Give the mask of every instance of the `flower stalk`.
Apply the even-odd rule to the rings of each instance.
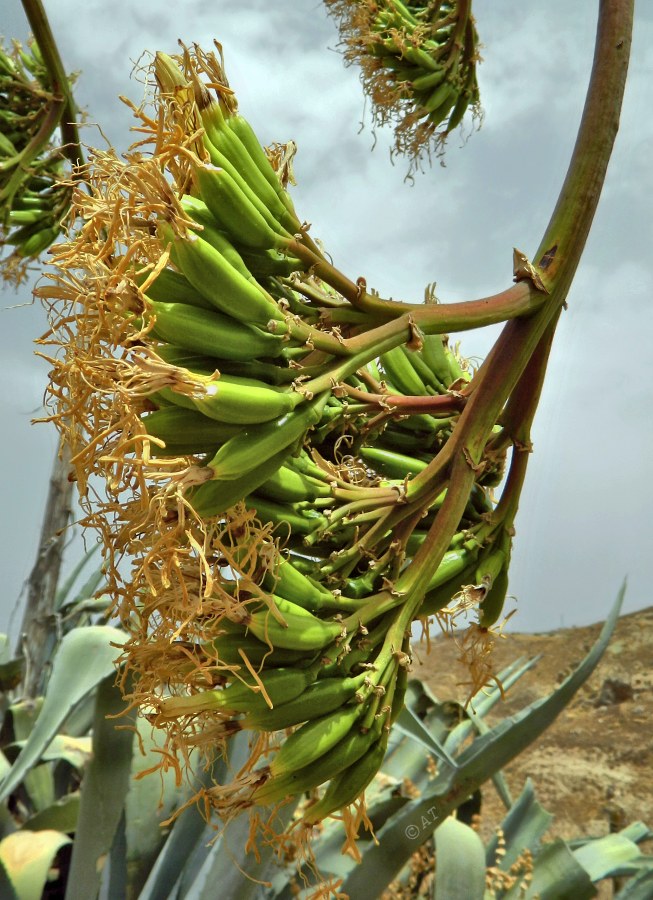
[[[84,155],[81,147],[77,123],[77,110],[71,88],[70,80],[66,74],[51,27],[41,0],[21,0],[23,7],[49,76],[53,93],[59,98],[62,105],[60,121],[62,140],[62,150],[71,163],[74,171],[83,165]]]

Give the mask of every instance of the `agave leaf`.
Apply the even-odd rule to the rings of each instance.
[[[394,746],[389,747],[382,768],[384,775],[400,784],[405,779],[416,782],[426,770],[427,758],[426,752],[422,746],[409,738],[403,736],[398,740],[393,741]]]
[[[485,863],[485,851],[480,837],[472,828],[450,816],[440,825],[435,834],[436,864],[434,890],[434,900],[484,900],[486,868]]]
[[[510,664],[497,675],[498,684],[492,685],[491,689],[484,692],[470,702],[466,708],[466,716],[450,736],[450,742],[458,748],[473,728],[480,735],[487,733],[490,729],[482,719],[518,680],[538,663],[540,656],[529,659],[519,658]],[[510,809],[513,802],[504,774],[499,770],[491,777],[496,790],[506,809]]]
[[[70,834],[76,831],[80,805],[80,793],[76,791],[68,794],[53,803],[50,807],[39,812],[27,820],[22,826],[22,830],[34,832],[44,830],[53,830]]]
[[[85,603],[96,601],[101,601],[101,606],[105,608],[113,602],[108,594],[102,594],[98,597],[95,596],[98,588],[106,579],[102,566],[91,573],[79,590],[73,601],[74,607],[76,608]]]
[[[649,900],[653,895],[653,870],[649,869],[641,872],[633,877],[619,892],[613,900]]]
[[[64,636],[54,660],[53,668],[40,714],[21,752],[0,788],[0,802],[4,801],[23,780],[55,736],[68,714],[83,697],[96,687],[101,680],[114,671],[114,661],[117,655],[116,644],[122,644],[125,639],[124,633],[109,626],[90,626],[74,630]]]
[[[268,845],[259,847],[258,859],[244,852],[251,832],[249,817],[246,812],[228,826],[212,844],[191,886],[187,876],[180,885],[176,897],[180,900],[190,895],[199,900],[213,900],[216,896],[216,885],[220,885],[220,896],[249,900],[262,897],[262,884],[270,881],[279,868],[275,858],[275,847]],[[241,768],[248,756],[249,734],[242,732],[230,740],[228,767],[232,772]],[[275,827],[283,827],[291,822],[297,803],[288,803],[280,809]]]
[[[12,655],[11,650],[11,645],[8,637],[5,633],[0,633],[0,665],[4,664],[10,660]]]
[[[72,593],[76,583],[80,575],[90,560],[99,550],[101,545],[98,543],[83,555],[74,567],[62,585],[56,592],[55,605],[55,609],[60,609],[67,603],[73,602]]]
[[[91,752],[91,737],[75,737],[65,734],[57,734],[45,749],[40,758],[42,762],[64,760],[76,769],[81,770],[89,759]],[[27,742],[23,740],[14,742],[6,747],[5,751],[10,761],[16,759]]]
[[[637,821],[630,823],[618,833],[637,843],[653,838],[653,832],[644,822]]]
[[[446,749],[453,753],[465,742],[475,729],[475,723],[481,721],[498,702],[503,696],[499,687],[495,683],[474,699],[474,707],[469,706],[466,711],[467,715],[455,728],[451,730],[445,741]],[[526,660],[522,656],[502,670],[497,676],[502,685],[504,694],[539,661],[539,656]]]
[[[100,893],[101,897],[121,899],[128,897],[127,850],[125,818],[124,808],[111,841],[109,857],[109,862],[102,872]]]
[[[0,839],[16,830],[15,824],[7,804],[0,804]],[[0,781],[7,775],[11,767],[3,752],[0,750]],[[2,882],[0,878],[0,897],[3,896],[2,891]]]
[[[72,841],[67,835],[56,831],[46,830],[37,832],[18,831],[4,838],[0,843],[0,859],[14,896],[20,900],[41,900],[51,867],[59,850]],[[12,897],[3,891],[2,896]]]
[[[95,900],[101,883],[102,874],[123,812],[130,779],[134,730],[134,713],[124,714],[124,703],[120,690],[114,683],[114,676],[108,676],[99,684],[96,700],[96,711],[93,726],[93,754],[83,780],[77,832],[71,861],[66,900]]]
[[[0,779],[4,778],[7,775],[11,768],[11,765],[7,759],[3,751],[0,751]]]
[[[586,871],[577,861],[562,838],[545,845],[534,861],[533,866],[532,879],[526,891],[522,893],[520,882],[516,883],[513,888],[500,895],[501,900],[551,900],[561,900],[561,898],[574,898],[574,900],[587,900],[596,896],[597,891]]]
[[[409,798],[401,795],[399,791],[390,791],[387,789],[376,798],[372,795],[372,801],[368,810],[368,817],[372,824],[374,834],[397,812],[405,805]],[[365,831],[360,837],[360,841],[373,840],[373,835]]]
[[[488,867],[496,865],[507,872],[524,849],[535,851],[541,838],[555,817],[544,809],[537,800],[531,780],[527,779],[521,794],[500,825],[505,841],[505,855],[497,862],[498,839],[495,835],[488,844],[486,851],[486,863]]]
[[[507,782],[501,770],[499,770],[492,775],[492,781],[499,797],[507,809],[511,808],[513,801]],[[491,729],[471,706],[466,709],[466,715],[468,719],[472,724],[477,734],[482,735],[488,733]]]
[[[420,679],[415,678],[409,680],[407,686],[403,704],[412,710],[418,717],[422,718],[432,709],[438,706],[440,702],[428,685]]]
[[[129,790],[126,798],[125,819],[126,858],[130,896],[137,896],[146,880],[159,853],[170,832],[170,825],[164,828],[161,823],[165,820],[191,796],[191,789],[187,782],[177,783],[175,769],[171,767],[156,774],[142,775],[147,771],[160,763],[162,743],[153,732],[152,726],[140,716],[137,725],[142,752],[134,752]]]
[[[175,895],[175,900],[185,900],[189,896],[199,899],[202,890],[206,888],[205,878],[208,868],[211,864],[210,858],[214,847],[216,835],[215,829],[210,827],[209,833],[211,844],[199,847],[194,855],[193,866],[186,866],[178,883]],[[250,735],[244,731],[237,734],[229,740],[227,759],[221,760],[215,767],[212,782],[225,783],[246,764],[249,757],[249,743]],[[231,860],[231,867],[235,863],[232,855]]]
[[[400,780],[408,779],[418,785],[428,777],[427,766],[428,759],[425,750],[431,755],[431,745],[428,741],[425,749],[421,737],[425,731],[442,747],[447,734],[458,721],[460,707],[454,703],[433,701],[424,693],[421,698],[427,701],[407,707],[409,718],[409,728],[401,730],[393,725],[388,748],[382,768],[384,775]],[[401,721],[406,722],[406,716]],[[416,732],[415,740],[412,736]]]
[[[538,737],[565,707],[596,666],[614,629],[625,591],[624,584],[602,629],[599,637],[587,655],[572,674],[549,696],[536,701],[518,714],[498,724],[487,734],[479,737],[458,758],[459,769],[454,774],[446,771],[436,777],[419,799],[406,804],[377,834],[378,843],[366,850],[361,863],[346,879],[340,890],[353,897],[378,896],[403,867],[412,854],[433,832],[455,808],[495,773],[502,768]]]
[[[7,715],[11,724],[11,732],[13,733],[14,741],[26,740],[32,732],[35,723],[41,711],[43,704],[43,697],[38,697],[33,700],[20,700],[10,705],[7,710]]]
[[[20,900],[14,889],[7,873],[0,859],[0,896],[5,900]]]
[[[220,885],[220,896],[242,900],[259,900],[262,895],[262,885],[269,881],[280,867],[276,859],[277,850],[270,844],[259,847],[257,858],[244,852],[250,833],[250,823],[248,814],[244,813],[232,822],[213,846],[196,881],[197,900],[216,900],[216,885]],[[281,828],[290,825],[297,803],[292,802],[282,807],[275,819],[275,827]]]
[[[24,775],[23,785],[33,809],[37,811],[48,808],[55,800],[55,786],[51,767],[43,765],[36,765]],[[11,727],[17,743],[24,744],[31,733],[42,708],[44,698],[38,698],[34,701],[23,700],[11,705],[7,711],[11,722]],[[17,758],[12,752],[13,743],[6,748],[7,759],[12,762]]]
[[[13,659],[6,659],[0,663],[0,693],[5,693],[17,687],[22,681],[25,664],[25,658],[20,656]],[[5,647],[0,648],[1,655]]]
[[[476,710],[465,708],[456,703],[448,702],[438,703],[430,708],[426,707],[423,698],[431,695],[424,692],[419,706],[425,713],[426,719],[424,725],[427,731],[433,733],[447,754],[457,749],[475,729],[480,733],[489,730],[480,717],[488,712],[501,698],[501,690],[496,686],[492,686],[476,703]],[[427,774],[422,754],[410,756],[408,747],[399,744],[394,754],[388,754],[383,769],[384,773],[408,777],[420,788]],[[523,657],[514,661],[501,671],[498,677],[505,691],[536,664],[538,657],[525,661]],[[493,782],[506,808],[511,806],[511,798],[507,785],[501,772],[497,772],[493,777]],[[380,821],[375,808],[370,815],[376,827],[380,827]],[[417,771],[421,771],[424,777],[419,777]]]
[[[211,850],[211,843],[216,837],[216,831],[207,824],[196,806],[192,804],[174,822],[171,832],[158,857],[139,896],[139,900],[165,900],[197,895],[195,882]],[[242,731],[227,742],[227,758],[217,760],[210,769],[200,771],[197,787],[209,787],[216,783],[226,783],[233,772],[238,770],[246,762],[248,755],[248,734]]]
[[[94,692],[89,692],[86,696],[82,698],[66,718],[64,727],[67,734],[74,737],[82,737],[89,734],[91,729],[94,716],[95,706],[95,699]]]
[[[622,833],[613,833],[597,839],[590,839],[582,846],[573,851],[575,858],[587,871],[592,881],[596,881],[609,877],[614,877],[635,874],[643,868],[653,868],[653,857],[643,855],[636,844]]]
[[[46,764],[38,764],[26,774],[23,785],[28,795],[34,810],[39,811],[49,808],[56,799],[54,776],[51,766]]]
[[[188,892],[180,893],[178,889],[182,879],[187,878],[190,883],[194,881],[210,848],[210,842],[215,836],[215,832],[206,822],[197,806],[191,805],[181,813],[174,823],[169,835],[148,875],[147,880],[139,895],[139,900],[165,900],[178,896],[186,896]],[[199,786],[209,787],[212,782],[211,776],[203,772],[199,780]]]
[[[107,618],[113,602],[109,596],[110,595],[102,594],[96,597],[88,597],[75,602],[64,609],[62,617],[62,621],[67,631],[73,628],[85,626],[91,622],[91,617],[100,613]]]
[[[630,861],[615,865],[611,872],[611,877],[616,878],[638,874],[642,872],[653,872],[653,855],[645,855],[643,854],[636,858],[632,858]]]
[[[455,770],[458,768],[455,761],[445,748],[431,733],[417,716],[408,707],[404,707],[398,717],[394,727],[400,732],[410,737],[447,766]]]

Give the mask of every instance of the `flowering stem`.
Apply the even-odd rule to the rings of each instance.
[[[297,255],[310,265],[311,272],[335,289],[353,305],[357,311],[365,313],[369,318],[384,321],[402,319],[405,328],[408,315],[427,334],[471,330],[535,312],[545,301],[546,295],[528,282],[522,282],[494,295],[473,300],[442,304],[438,303],[413,303],[384,299],[364,290],[364,279],[355,284],[324,259],[319,259],[295,242],[289,242],[288,252]],[[367,332],[346,342],[346,346],[356,346],[372,332]]]
[[[617,131],[628,67],[632,36],[633,0],[600,0],[597,38],[591,79],[580,128],[568,171],[553,214],[536,255],[543,280],[548,285],[554,283],[568,288],[583,250],[599,199]]]
[[[551,340],[570,284],[579,262],[597,205],[616,134],[627,72],[634,0],[601,0],[594,64],[576,146],[559,199],[537,254],[543,280],[550,292],[547,302],[536,315],[509,321],[475,378],[476,387],[469,398],[449,442],[428,466],[412,480],[409,498],[413,500],[434,490],[434,484],[440,485],[444,473],[449,475],[447,497],[407,572],[406,581],[411,593],[426,585],[440,563],[459,522],[456,516],[473,483],[475,467],[481,466],[492,430],[506,401],[512,400],[506,408],[507,424],[513,432],[513,440],[527,444],[530,426],[539,398]],[[526,464],[524,453],[521,477],[515,481],[502,512],[515,515],[519,492],[513,486],[522,482]]]
[[[455,412],[463,408],[465,404],[465,397],[461,394],[454,394],[407,396],[384,393],[373,393],[363,391],[345,384],[342,388],[343,394],[368,406],[376,405],[391,411],[393,415],[403,415],[419,413],[434,413],[438,415]]]
[[[60,126],[63,144],[63,151],[73,166],[81,166],[84,161],[76,120],[76,108],[70,87],[54,37],[41,0],[22,0],[22,5],[50,77],[52,90],[55,95],[61,97],[63,101]]]
[[[48,143],[53,132],[60,122],[63,113],[61,98],[53,97],[45,105],[43,118],[38,130],[17,158],[19,162],[13,175],[5,187],[0,193],[0,201],[3,205],[12,203],[14,195],[21,185],[25,177],[25,171],[34,159],[38,157]]]

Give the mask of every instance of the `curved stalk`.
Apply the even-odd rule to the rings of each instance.
[[[415,328],[426,334],[440,334],[466,331],[530,315],[539,310],[548,300],[547,294],[535,288],[530,282],[523,281],[497,294],[475,300],[444,304],[408,304],[372,297],[373,301],[382,307],[369,310],[370,314],[385,319],[384,323],[346,339],[340,339],[289,317],[284,327],[294,340],[303,342],[337,357],[364,358],[367,363],[379,354],[409,341]]]
[[[520,440],[526,439],[539,397],[550,342],[568,290],[578,265],[598,202],[617,131],[627,72],[632,29],[633,0],[601,0],[594,63],[575,150],[559,198],[537,254],[543,281],[551,292],[547,302],[535,316],[509,321],[474,379],[478,385],[471,394],[448,443],[423,472],[411,480],[410,500],[427,495],[446,473],[450,477],[447,495],[452,501],[443,505],[413,560],[409,582],[411,592],[426,583],[439,564],[459,521],[455,516],[462,501],[453,499],[453,495],[470,492],[475,469],[482,465],[486,446],[502,409],[525,375],[511,408],[513,413],[521,406],[523,418],[510,425]]]
[[[22,0],[22,5],[51,80],[53,93],[60,96],[63,101],[60,125],[63,145],[62,150],[74,168],[83,165],[84,157],[81,147],[76,117],[76,108],[70,87],[54,37],[41,0]]]
[[[53,132],[60,123],[63,112],[62,100],[54,96],[45,106],[43,118],[38,131],[19,155],[16,170],[5,187],[0,193],[0,200],[3,204],[11,204],[17,191],[25,178],[25,171],[33,161],[47,145]]]
[[[545,285],[568,288],[578,265],[600,197],[618,128],[631,48],[634,0],[600,0],[597,36],[591,79],[578,135],[566,177],[553,213],[535,257]]]
[[[377,406],[387,410],[394,416],[424,413],[432,413],[440,416],[444,414],[460,411],[464,407],[466,400],[462,393],[454,393],[438,395],[430,395],[408,396],[383,393],[369,393],[344,384],[341,389],[343,394],[364,404],[367,408]]]

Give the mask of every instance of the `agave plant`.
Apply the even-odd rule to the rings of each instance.
[[[283,808],[281,818],[291,830],[282,855],[272,843],[255,850],[248,844],[249,818],[242,814],[219,836],[189,801],[193,786],[179,782],[171,768],[161,781],[147,776],[163,748],[145,719],[124,718],[124,703],[112,676],[114,654],[127,635],[109,626],[85,625],[74,628],[61,641],[46,694],[35,707],[15,702],[8,704],[3,729],[2,835],[0,841],[0,883],[8,900],[37,900],[44,895],[89,900],[99,895],[144,900],[214,896],[218,882],[223,896],[245,898],[282,898],[339,895],[366,898],[424,896],[426,888],[437,898],[594,897],[593,883],[614,876],[630,878],[619,897],[645,897],[653,876],[653,858],[641,854],[638,845],[652,836],[646,825],[637,822],[608,837],[541,843],[552,818],[537,802],[529,782],[514,802],[500,770],[547,727],[589,676],[605,648],[620,609],[619,600],[594,647],[575,671],[550,695],[490,729],[483,719],[502,697],[498,684],[466,710],[452,703],[439,701],[418,681],[408,683],[405,706],[393,730],[381,769],[370,790],[367,817],[376,837],[352,845],[339,817],[316,829],[309,863],[304,861],[298,828],[308,797]],[[493,840],[484,848],[465,805],[471,795],[482,814],[478,788],[492,777],[508,811]],[[248,753],[246,734],[230,739],[227,757],[202,776],[207,786],[245,763]],[[499,674],[505,691],[538,661],[518,659]]]
[[[160,824],[191,795],[189,788],[176,783],[173,771],[159,781],[138,777],[158,762],[158,749],[150,728],[127,711],[115,679],[115,656],[126,637],[123,631],[100,623],[109,603],[95,594],[103,574],[96,570],[86,577],[92,551],[75,567],[57,594],[58,640],[45,656],[50,671],[42,679],[47,685],[43,696],[25,700],[20,689],[25,662],[21,657],[12,659],[8,641],[3,635],[0,665],[3,705],[0,763],[1,769],[0,883],[2,896],[22,900],[68,896],[95,897],[103,874],[96,862],[109,856],[113,843],[122,847],[120,866],[111,875],[128,868],[131,895],[146,878],[153,860],[169,833]]]

